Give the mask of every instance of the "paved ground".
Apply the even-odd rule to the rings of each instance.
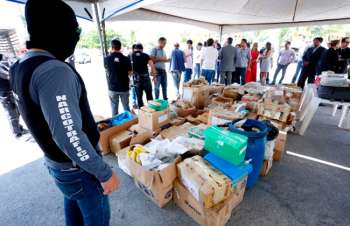
[[[266,178],[262,178],[254,188],[246,192],[244,200],[238,208],[234,210],[229,225],[350,225],[350,195],[349,191],[350,183],[350,172],[340,169],[289,155],[285,155],[282,161],[274,164],[271,172]],[[43,164],[42,158],[0,176],[0,225],[13,226],[31,225],[36,226],[56,226],[63,225],[63,219],[62,196],[54,185]],[[191,226],[196,224],[178,208],[172,204],[163,209],[159,209],[140,192],[135,187],[131,180],[117,168],[117,159],[111,155],[106,157],[106,161],[113,166],[120,176],[122,183],[120,189],[110,197],[111,201],[112,215],[111,225],[126,226]],[[331,108],[322,106],[304,137],[292,134],[288,136],[287,150],[310,156],[349,167],[350,149],[350,142],[349,138],[350,132],[339,129],[335,126],[337,121],[330,116]]]
[[[267,177],[260,180],[254,189],[247,191],[243,202],[234,212],[228,225],[345,225],[350,225],[350,171],[337,168],[289,155],[285,155],[282,161],[274,164],[272,171]],[[43,164],[42,155],[36,144],[29,144],[22,141],[13,139],[9,133],[5,118],[0,109],[0,145],[0,226],[58,226],[63,225],[63,200],[61,194],[54,185]],[[111,226],[191,226],[197,225],[178,208],[172,204],[163,209],[159,209],[138,190],[129,178],[118,169],[116,157],[107,155],[106,160],[120,175],[122,183],[120,189],[111,196],[112,219]],[[345,166],[350,168],[350,132],[336,128],[338,118],[332,118],[330,114],[330,107],[322,107],[318,112],[308,131],[304,137],[288,134],[287,150]],[[103,68],[98,56],[92,61],[97,64],[79,66],[78,70],[82,73],[87,87],[93,113],[108,116],[110,111],[105,82],[103,78]],[[290,68],[286,81],[291,79],[293,68]]]

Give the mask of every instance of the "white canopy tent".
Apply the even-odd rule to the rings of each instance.
[[[183,23],[201,27],[210,30],[219,32],[220,36],[224,33],[228,33],[236,31],[258,30],[291,26],[320,25],[324,24],[345,23],[350,23],[350,0],[190,0],[192,1],[184,0],[65,0],[75,11],[78,17],[84,18],[88,20],[95,20],[97,23],[103,49],[105,54],[106,48],[104,34],[104,23],[106,20],[113,21],[161,21]],[[7,0],[24,4],[27,0]]]
[[[190,24],[202,27],[211,30],[221,31],[225,33],[236,31],[258,30],[290,26],[315,25],[341,23],[350,23],[350,18],[349,14],[350,8],[350,1],[338,0],[242,0],[194,0],[190,1],[186,0],[162,0],[162,1],[150,4],[135,10],[126,13],[121,11],[113,16],[110,20],[145,20],[177,22]]]

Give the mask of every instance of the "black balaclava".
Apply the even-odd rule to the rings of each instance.
[[[46,50],[52,54],[58,59],[63,61],[74,53],[74,50],[79,39],[80,33],[80,29],[74,11],[67,4],[60,0],[28,0],[25,7],[25,16],[27,23],[27,28],[30,38],[30,39],[27,43],[27,49],[38,48]]]

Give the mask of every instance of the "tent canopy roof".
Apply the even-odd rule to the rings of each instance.
[[[99,4],[101,20],[110,20],[114,21],[123,20],[142,20],[165,21],[184,23],[190,24],[206,28],[212,30],[217,30],[220,26],[224,30],[232,30],[236,29],[241,30],[264,29],[269,28],[299,25],[338,23],[350,23],[350,18],[349,14],[350,8],[350,1],[338,0],[190,0],[90,0],[65,0],[75,11],[78,16],[89,20],[93,20],[93,16],[91,4],[95,2]],[[7,0],[25,4],[26,0]]]

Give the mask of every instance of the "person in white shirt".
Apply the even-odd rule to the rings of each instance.
[[[200,42],[199,42],[196,47],[196,49],[193,54],[194,71],[194,78],[199,78],[201,74],[201,57],[203,44]]]
[[[282,70],[282,76],[279,81],[279,85],[280,84],[282,83],[286,73],[288,67],[290,63],[294,62],[295,58],[295,54],[294,50],[290,48],[291,43],[292,42],[288,41],[285,44],[285,48],[280,51],[277,61],[278,63],[277,68],[275,72],[273,80],[271,84],[274,85],[276,82],[277,77],[281,70]]]
[[[214,40],[211,38],[210,37],[207,41],[207,47],[204,48],[201,56],[201,60],[202,74],[208,82],[210,85],[215,75],[215,71],[216,65],[218,58],[218,52],[216,48],[214,48],[213,43],[214,45]]]
[[[184,49],[185,59],[185,67],[184,78],[184,82],[187,82],[191,80],[192,79],[192,75],[193,59],[193,44],[192,40],[188,40],[187,43],[187,47],[188,48]]]

